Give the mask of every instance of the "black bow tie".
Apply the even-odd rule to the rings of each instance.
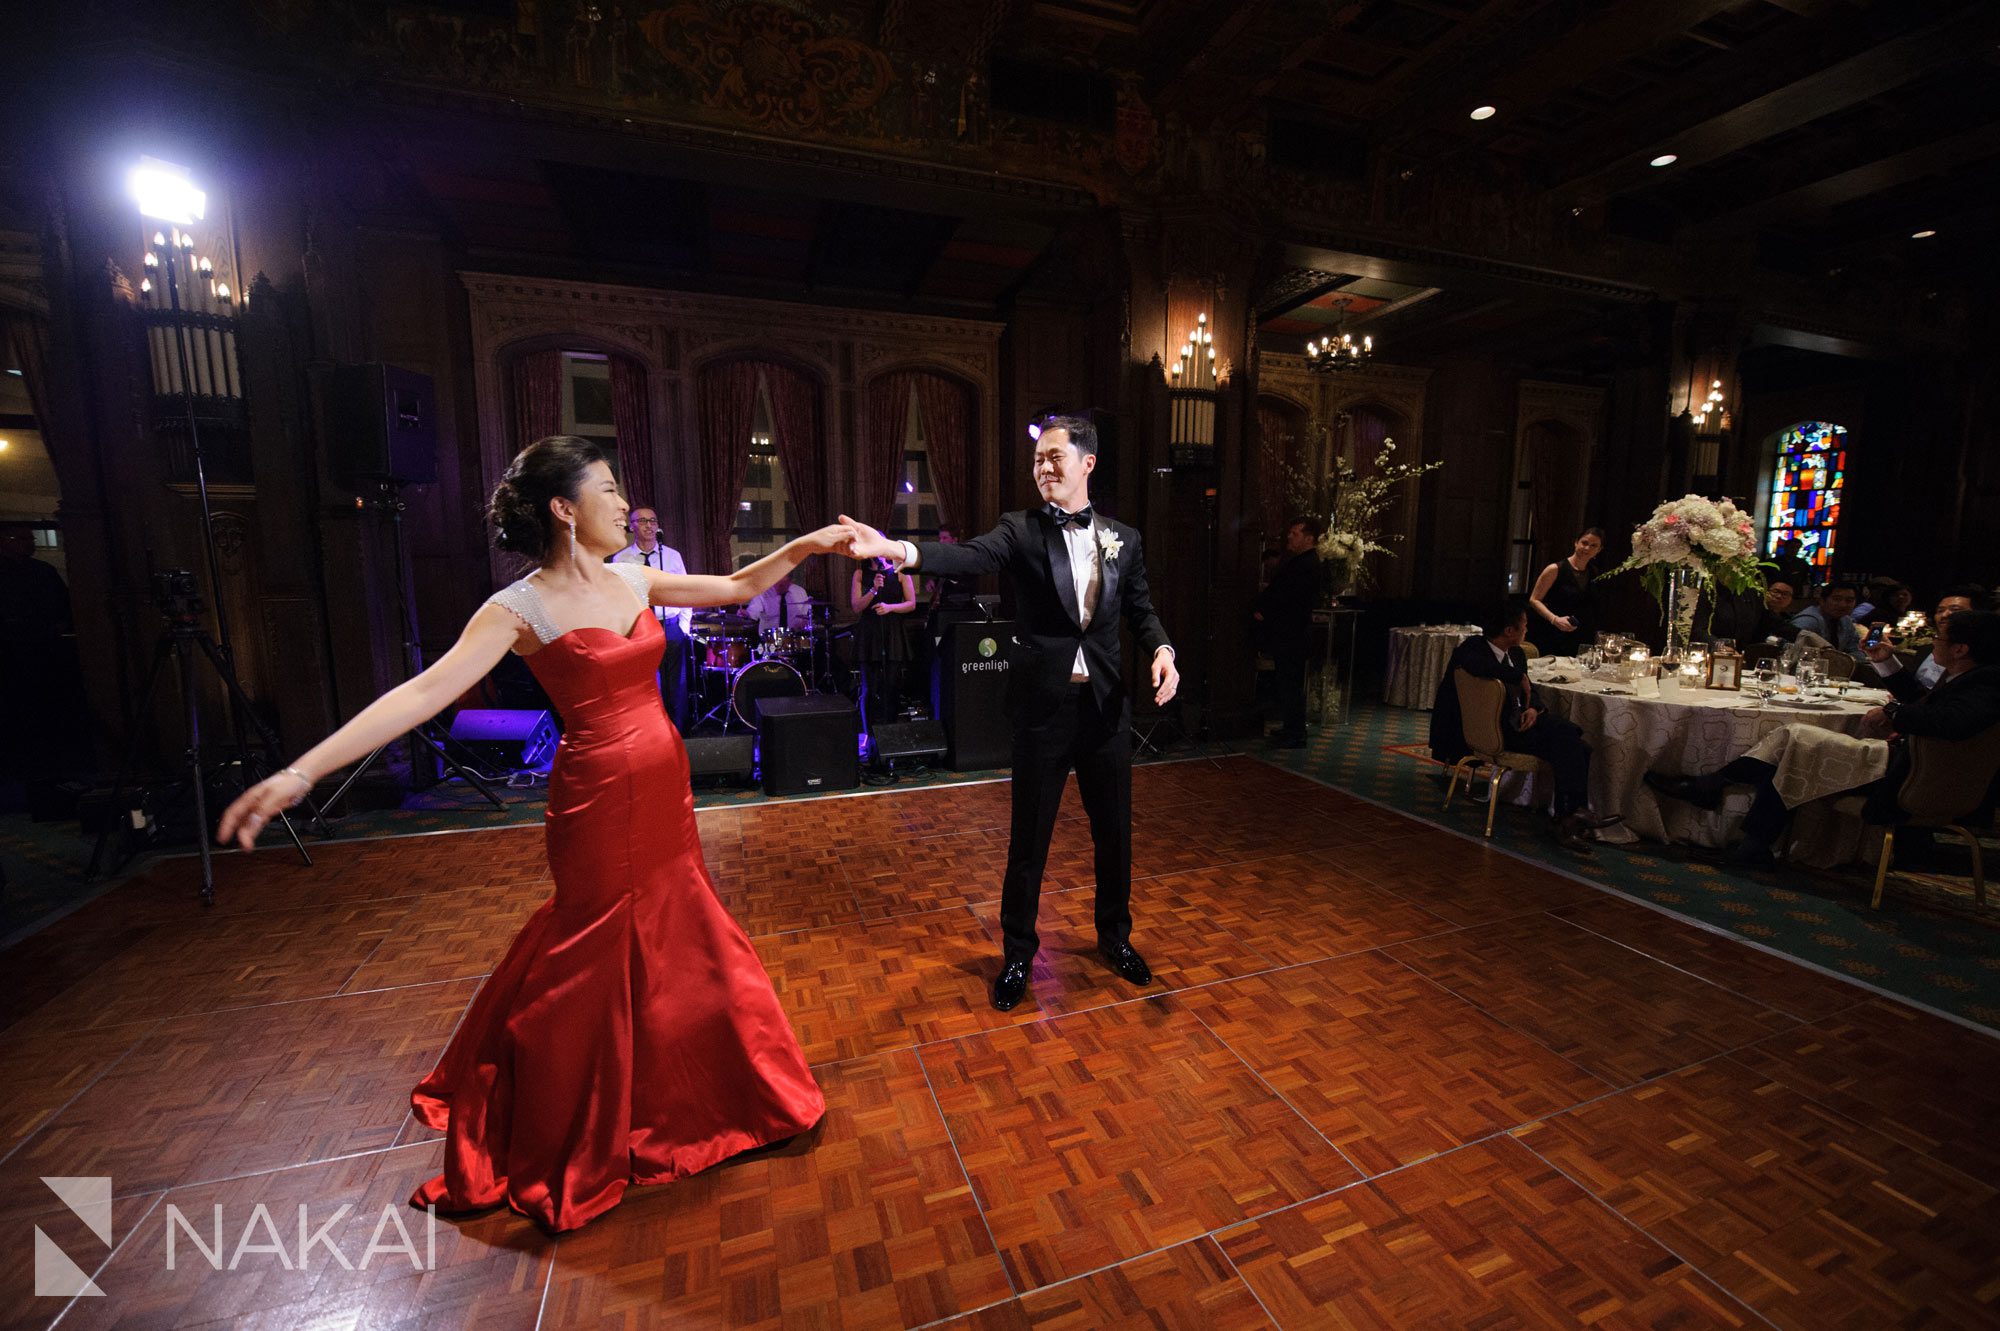
[[[1091,506],[1087,505],[1074,513],[1067,513],[1052,503],[1046,507],[1047,514],[1058,527],[1073,526],[1080,529],[1089,528],[1093,515]]]

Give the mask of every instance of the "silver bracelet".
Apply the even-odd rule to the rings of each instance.
[[[316,783],[295,767],[288,766],[282,769],[280,774],[287,774],[293,776],[301,781],[309,792],[314,787]]]

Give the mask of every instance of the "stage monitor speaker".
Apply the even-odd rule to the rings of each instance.
[[[714,736],[687,736],[684,741],[690,764],[690,773],[693,780],[712,779],[725,783],[749,785],[755,776],[756,737],[750,734],[727,734]]]
[[[1011,764],[1012,728],[1005,705],[1011,664],[1006,650],[1013,638],[1012,621],[954,623],[947,630],[934,668],[933,691],[934,712],[943,719],[947,744],[947,765],[956,771],[1003,769]]]
[[[948,750],[943,723],[933,720],[918,720],[905,722],[879,723],[871,731],[871,759],[877,763],[909,759],[941,759]]]
[[[437,480],[437,426],[434,384],[429,376],[383,363],[335,367],[328,381],[327,408],[329,470],[338,484],[359,492],[386,480],[401,484],[427,484]]]
[[[454,716],[450,729],[450,738],[482,762],[510,769],[539,768],[552,759],[560,737],[553,715],[547,711],[483,709],[463,709]]]
[[[860,782],[858,753],[859,715],[854,703],[838,693],[763,699],[759,704],[760,755],[764,792],[769,795],[816,793],[857,788]]]

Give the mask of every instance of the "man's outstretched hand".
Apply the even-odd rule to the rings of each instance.
[[[880,532],[869,525],[842,514],[838,522],[850,532],[850,545],[849,554],[856,559],[887,558],[901,563],[904,553],[903,542],[886,537]]]
[[[1180,681],[1180,676],[1174,661],[1174,655],[1170,649],[1163,647],[1156,650],[1151,666],[1151,678],[1155,691],[1155,705],[1162,705],[1176,695]]]

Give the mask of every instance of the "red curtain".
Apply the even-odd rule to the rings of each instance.
[[[879,376],[869,385],[864,432],[858,446],[859,480],[856,510],[863,520],[881,529],[892,520],[895,498],[904,473],[904,459],[909,402],[917,375],[903,370]]]
[[[956,525],[960,536],[972,534],[974,461],[973,412],[968,389],[957,381],[936,374],[917,372],[913,377],[929,460],[933,490],[937,494],[941,520]]]
[[[509,372],[513,408],[514,448],[516,454],[536,441],[559,432],[563,416],[564,368],[561,350],[551,349],[525,353],[515,360]]]
[[[754,361],[738,360],[705,367],[696,378],[696,403],[699,432],[698,455],[701,492],[702,542],[710,571],[729,572],[729,544],[747,468],[751,435],[754,429],[760,366]]]
[[[818,391],[816,383],[799,371],[778,363],[763,363],[762,368],[772,418],[774,446],[783,470],[792,509],[800,532],[815,530],[829,519],[826,510],[827,489],[819,426]]]
[[[619,458],[619,468],[625,496],[634,507],[645,506],[660,507],[654,472],[651,415],[645,371],[638,363],[614,355],[610,360],[612,406]]]

